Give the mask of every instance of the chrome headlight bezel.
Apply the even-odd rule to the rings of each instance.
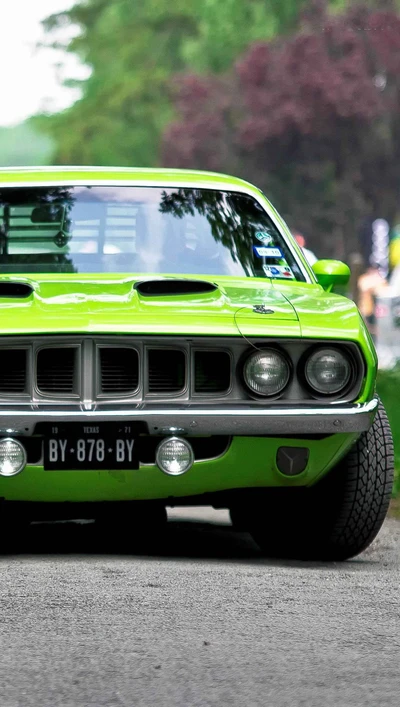
[[[299,376],[306,388],[315,398],[326,399],[339,399],[344,397],[355,384],[356,371],[357,369],[354,358],[349,350],[327,342],[325,345],[321,344],[313,347],[305,353],[300,363],[298,372]],[[317,387],[313,381],[307,368],[314,357],[325,354],[329,355],[336,354],[340,356],[348,367],[348,373],[342,384],[329,391]]]
[[[292,376],[292,365],[291,361],[285,352],[280,349],[270,346],[272,347],[265,347],[254,350],[249,353],[243,362],[242,367],[242,379],[248,393],[258,399],[275,399],[280,397],[284,392],[290,383]],[[248,369],[251,363],[257,358],[263,355],[272,354],[280,358],[286,367],[286,374],[282,384],[272,392],[261,392],[255,388],[257,387],[252,385],[248,373]]]

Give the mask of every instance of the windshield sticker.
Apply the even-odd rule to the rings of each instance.
[[[270,245],[273,241],[273,236],[268,233],[269,232],[263,231],[259,231],[255,233],[255,237],[262,243],[266,245]]]
[[[290,267],[286,265],[284,266],[278,266],[280,265],[273,266],[263,265],[263,270],[266,276],[267,277],[271,278],[292,279],[296,279]]]
[[[253,246],[253,248],[258,257],[277,258],[282,258],[283,256],[282,252],[280,248],[272,247],[263,247]]]

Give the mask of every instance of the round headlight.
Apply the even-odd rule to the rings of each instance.
[[[288,363],[282,354],[274,350],[263,350],[251,354],[244,365],[243,373],[246,384],[252,392],[265,396],[270,396],[279,394],[286,386],[290,377],[290,369]]]
[[[352,368],[348,357],[338,350],[334,349],[324,348],[316,351],[310,355],[305,365],[305,375],[308,385],[319,393],[327,395],[333,395],[343,390],[348,384],[351,378]]]
[[[170,437],[161,441],[156,450],[156,465],[165,473],[171,475],[179,475],[183,474],[190,469],[194,461],[194,455],[191,445],[186,440],[175,437]]]
[[[25,450],[23,446],[19,441],[10,438],[0,439],[0,475],[3,476],[10,477],[18,474],[25,468],[27,460]]]

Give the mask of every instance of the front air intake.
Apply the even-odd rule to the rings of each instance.
[[[0,395],[17,394],[22,394],[26,392],[27,353],[26,349],[5,349],[0,351]]]
[[[68,347],[60,348],[55,347],[40,349],[37,356],[37,386],[40,392],[47,394],[73,394],[77,392],[77,376],[76,371],[77,365],[77,348],[73,347]]]
[[[9,298],[22,299],[27,298],[31,295],[33,291],[33,287],[27,283],[15,282],[6,282],[2,281],[4,282],[0,282],[0,298]]]
[[[186,360],[184,352],[176,350],[160,349],[148,350],[148,389],[150,393],[158,393],[162,394],[175,393],[182,391],[185,387],[186,377],[185,366],[186,368]]]
[[[127,395],[132,394],[137,390],[139,381],[139,360],[137,351],[130,348],[108,347],[100,347],[100,354],[101,386],[101,393],[106,394]]]
[[[195,354],[195,393],[224,394],[229,390],[231,382],[231,372],[230,368],[231,360],[229,354],[222,351],[218,352],[208,351],[197,351]]]
[[[146,280],[135,284],[134,287],[142,296],[176,296],[211,293],[218,289],[216,285],[207,281],[183,279],[164,279]]]

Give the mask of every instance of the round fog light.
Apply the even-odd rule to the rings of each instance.
[[[27,461],[25,449],[20,442],[11,438],[0,439],[0,476],[10,477],[18,474],[25,468]]]
[[[179,475],[183,474],[189,470],[193,464],[194,460],[194,454],[191,446],[186,440],[176,437],[170,437],[161,441],[156,450],[156,463],[160,470],[169,475]]]

